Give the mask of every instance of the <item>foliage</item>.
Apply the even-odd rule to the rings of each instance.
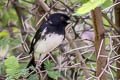
[[[39,75],[38,74],[34,74],[32,75],[27,79],[30,80],[39,80]]]
[[[8,36],[8,33],[6,32],[0,32],[0,37]]]
[[[19,71],[20,73],[20,66],[17,60],[14,56],[12,56],[7,59],[5,61],[6,73],[7,73],[9,77],[17,79],[20,77]]]
[[[20,39],[18,38],[10,38],[9,33],[6,31],[2,31],[4,32],[0,32],[0,46],[2,49],[2,51],[0,51],[0,55],[3,55],[4,51],[6,51],[7,49],[6,48],[8,47],[8,52],[12,52],[11,48],[12,48],[20,44]]]
[[[8,22],[9,20],[11,23],[15,23],[18,22],[18,18],[15,10],[11,8],[7,11],[5,9],[4,12],[2,14],[2,22],[3,26],[7,26],[6,25]]]
[[[90,0],[77,0],[79,1],[83,4],[88,2]]]
[[[6,5],[8,2],[8,0],[1,0],[0,1],[0,75],[7,76],[6,80],[18,80],[22,77],[26,80],[39,80],[39,76],[37,73],[29,75],[29,70],[37,71],[35,67],[31,67],[25,70],[26,64],[24,61],[26,62],[29,60],[20,60],[24,62],[20,62],[19,64],[18,60],[14,57],[16,56],[20,58],[25,57],[27,56],[27,52],[24,51],[23,46],[24,44],[21,44],[21,37],[25,43],[25,47],[26,47],[26,41],[28,45],[29,48],[30,43],[30,39],[32,39],[34,31],[33,33],[30,28],[27,33],[27,31],[22,33],[23,28],[19,18],[19,15],[17,14],[15,9],[11,2],[8,4],[8,8]],[[112,0],[44,0],[48,7],[52,7],[51,10],[53,10],[57,12],[61,11],[61,12],[69,14],[69,15],[73,14],[75,15],[71,16],[73,20],[73,25],[74,23],[74,19],[76,22],[77,18],[80,21],[76,24],[79,25],[79,29],[76,29],[77,34],[79,34],[80,39],[76,38],[75,40],[72,36],[73,41],[77,44],[77,48],[82,48],[89,45],[94,44],[94,41],[88,42],[88,45],[83,38],[83,40],[81,40],[81,34],[85,31],[89,31],[93,32],[93,26],[90,13],[88,14],[90,11],[100,6],[110,19],[113,19],[113,24],[114,22],[114,15],[112,10],[107,8],[113,4]],[[72,80],[74,80],[70,77],[73,76],[81,77],[77,79],[80,80],[84,80],[85,78],[85,74],[84,76],[83,71],[81,68],[75,68],[79,66],[75,59],[76,59],[74,52],[72,50],[66,55],[62,56],[62,60],[60,57],[60,63],[64,67],[65,64],[65,69],[63,68],[59,73],[59,69],[55,69],[53,68],[59,65],[59,64],[55,64],[52,60],[44,62],[44,66],[47,72],[48,76],[54,79],[59,79],[57,78],[63,76],[65,80],[70,80],[70,79],[66,79],[69,78]],[[40,10],[41,6],[35,1],[37,0],[18,0],[20,5],[22,8],[21,12],[22,12],[25,17],[25,20],[27,17],[28,23],[29,23],[33,24],[31,25],[36,25],[37,22],[39,22],[38,20],[43,18],[44,14],[44,10],[42,14],[42,15],[38,13],[43,11]],[[113,37],[117,40],[116,34],[114,29],[108,21],[104,18],[103,19],[103,20],[105,28],[105,35],[106,52],[107,54],[112,53],[109,58],[114,64],[109,64],[111,65],[107,67],[115,66],[114,60],[112,60],[116,57],[116,53],[114,54],[116,47],[120,45],[119,44],[115,45],[111,43],[113,43]],[[96,66],[96,56],[95,56],[93,47],[89,47],[91,48],[80,49],[80,53],[85,57],[85,63],[90,70],[91,68],[91,75],[93,75],[94,77]],[[69,49],[73,49],[68,41],[66,41],[63,45],[65,50],[62,52],[69,52]],[[57,63],[59,63],[59,57],[62,50],[57,49],[52,52],[57,54],[53,54],[56,56],[57,60],[55,59]],[[113,80],[110,75],[114,75],[114,76],[116,80],[116,69],[113,67],[111,72],[108,77],[111,80]],[[69,28],[68,34],[72,35],[73,36],[74,35],[73,30]],[[14,36],[15,37],[11,37],[11,35],[9,29],[13,32]],[[74,70],[78,72],[78,74],[74,75]],[[32,18],[28,19],[29,15],[32,15]],[[40,26],[42,24],[44,20],[40,22]],[[61,1],[65,4],[63,4],[58,1]],[[57,2],[58,2],[57,5],[53,5]],[[36,4],[38,4],[37,6],[32,6]],[[35,29],[37,27],[31,26]],[[25,78],[29,76],[31,76],[27,79]],[[46,19],[50,15],[47,15]],[[70,64],[66,64],[67,61]],[[34,13],[36,14],[34,16],[33,12]],[[109,10],[108,12],[105,10]],[[9,0],[9,1],[12,1],[13,0]],[[39,6],[39,9],[35,9],[38,8]],[[108,37],[111,36],[112,34],[112,37]],[[71,10],[68,9],[70,8]],[[78,16],[73,16],[76,15]],[[8,26],[11,25],[10,27]],[[77,27],[76,25],[75,28]],[[20,54],[23,53],[22,55]],[[4,58],[6,59],[1,59]],[[67,69],[66,71],[64,70]],[[109,70],[108,73],[110,72]]]
[[[58,72],[54,71],[53,67],[55,67],[55,63],[54,65],[53,61],[49,60],[51,61],[45,61],[44,63],[46,71],[47,69],[48,71],[48,76],[54,79],[58,79],[58,78],[60,75]]]
[[[17,60],[14,56],[10,56],[9,58],[8,56],[8,60],[7,58],[4,63],[6,68],[6,72],[9,77],[5,80],[14,79],[18,79],[20,77],[27,77],[29,74],[28,69],[23,69],[25,68],[21,69],[20,70],[20,65]]]
[[[106,19],[104,18],[103,17],[103,22],[105,26],[105,27],[109,27],[110,25]]]
[[[49,60],[51,61],[46,61],[44,62],[45,68],[45,69],[49,70],[53,70],[53,67],[56,65],[52,62],[54,61]]]
[[[5,65],[2,63],[0,63],[0,74],[5,74]]]
[[[113,3],[113,1],[111,0],[106,0],[101,7],[104,8],[111,6]]]
[[[107,0],[91,0],[86,3],[81,6],[83,7],[81,7],[76,11],[75,15],[83,15],[89,12],[102,4]]]

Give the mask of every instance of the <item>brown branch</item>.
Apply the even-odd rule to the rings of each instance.
[[[23,25],[26,24],[22,22],[25,22],[25,15],[23,11],[23,9],[24,8],[20,7],[20,4],[18,0],[14,0],[11,2],[18,16],[20,22],[21,32],[22,35],[26,35],[27,33],[25,29],[26,29],[26,26]],[[23,45],[23,50],[24,48],[24,46],[27,46],[27,48],[30,43],[28,37],[24,40],[26,42],[24,42],[26,45]],[[25,52],[27,52],[26,50]]]
[[[115,23],[117,27],[119,32],[120,32],[120,4],[117,4],[117,3],[120,3],[120,0],[113,0],[115,3],[116,1],[116,3],[117,5],[114,7],[115,19]],[[117,76],[117,80],[120,80],[120,69],[117,69],[117,74],[116,72]],[[120,62],[119,64],[120,60],[119,58],[116,62],[116,67],[119,68],[120,68]],[[120,47],[118,47],[117,52],[119,56],[120,54]],[[115,40],[114,42],[117,44],[118,44]],[[119,39],[120,41],[120,38]]]
[[[99,7],[95,8],[92,12],[91,10],[92,14],[92,17],[94,26],[95,40],[95,49],[97,61],[96,62],[97,64],[96,75],[99,79],[100,80],[107,80],[106,74],[105,69],[106,71],[107,59],[106,54],[107,56],[105,49],[105,36],[104,32],[105,34],[104,25],[102,20],[102,16],[101,9],[102,8]],[[104,73],[103,71],[104,69]]]
[[[6,77],[4,75],[0,75],[0,80],[5,80]]]
[[[43,0],[38,0],[38,2],[39,2],[41,7],[47,12],[51,11],[50,10],[50,9],[47,5]],[[51,13],[53,13],[52,10]]]

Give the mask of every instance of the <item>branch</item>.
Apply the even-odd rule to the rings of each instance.
[[[83,63],[84,59],[82,57],[81,52],[80,54],[79,50],[76,50],[75,53],[76,57],[78,60],[78,62],[81,62],[81,67],[84,67],[82,68],[86,77],[86,79],[90,78],[91,76],[90,77],[90,72],[88,68],[85,63],[84,61]],[[66,32],[66,39],[69,41],[71,48],[75,49],[76,47],[77,49],[77,46],[72,39],[70,35]]]

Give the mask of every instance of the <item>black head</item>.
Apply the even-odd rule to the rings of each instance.
[[[48,21],[50,21],[52,25],[57,25],[64,24],[65,27],[68,23],[67,21],[71,19],[65,14],[59,13],[53,13],[55,14],[51,14],[48,19]]]

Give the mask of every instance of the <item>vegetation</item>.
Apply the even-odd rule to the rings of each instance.
[[[0,80],[119,80],[120,78],[120,23],[120,1],[118,0],[62,0],[0,0]],[[61,45],[49,54],[47,56],[44,60],[43,59],[38,67],[34,67],[26,68],[31,56],[28,54],[30,46],[30,43],[37,29],[45,22],[49,15],[56,12],[64,13],[71,17],[72,21],[66,28],[66,32],[65,39]],[[30,69],[33,71],[29,74]]]

